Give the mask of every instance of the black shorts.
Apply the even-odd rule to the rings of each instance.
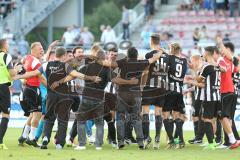
[[[202,105],[202,100],[194,100],[193,107],[194,110],[193,111],[192,116],[195,117],[199,117],[201,114],[200,113]]]
[[[175,111],[179,112],[183,114],[185,114],[185,105],[183,100],[183,96],[182,94],[175,91],[171,92],[165,96],[165,103],[163,107],[163,112],[168,112]]]
[[[215,117],[215,119],[218,115],[218,112],[220,108],[220,101],[204,101],[202,102],[203,114],[203,118],[206,118],[211,119]]]
[[[104,107],[104,111],[105,113],[109,113],[110,111],[114,111],[116,110],[117,100],[117,96],[115,94],[109,93],[105,93]]]
[[[222,118],[226,117],[228,118],[232,118],[232,116],[234,113],[236,108],[235,103],[235,97],[233,93],[223,93],[225,94],[221,94],[221,101],[220,116]]]
[[[24,111],[31,113],[34,112],[42,112],[42,101],[40,89],[38,87],[30,86],[27,85],[24,90],[23,93],[23,99],[21,103],[22,108],[24,108]]]
[[[2,112],[6,114],[10,114],[11,104],[11,97],[9,89],[9,86],[5,84],[0,84],[0,113]]]
[[[163,107],[165,103],[165,99],[166,91],[160,88],[155,88],[145,87],[142,93],[142,105],[153,105],[161,107]]]

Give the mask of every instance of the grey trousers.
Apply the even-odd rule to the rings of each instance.
[[[79,146],[85,146],[86,144],[86,121],[92,119],[93,119],[96,127],[96,134],[95,143],[96,147],[101,147],[103,143],[104,129],[104,123],[103,119],[104,113],[103,103],[102,102],[87,98],[84,97],[81,102],[81,104],[76,114],[77,124],[77,129]]]
[[[103,143],[104,129],[104,123],[103,118],[98,118],[94,120],[94,121],[96,128],[96,132],[95,143],[96,147],[101,147]],[[77,122],[77,126],[78,138],[79,146],[85,146],[86,144],[86,122],[80,121]]]
[[[140,94],[136,93],[124,92],[120,92],[119,94],[118,92],[117,105],[117,117],[116,121],[117,125],[117,137],[119,146],[124,144],[125,130],[125,123],[130,120],[134,128],[136,134],[136,138],[139,146],[143,146],[143,137],[142,122],[140,114],[141,112],[141,98]]]

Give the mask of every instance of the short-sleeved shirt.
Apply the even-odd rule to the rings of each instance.
[[[200,75],[204,78],[205,82],[204,93],[204,101],[220,101],[220,91],[219,93],[220,85],[220,71],[218,67],[209,64],[204,67]]]
[[[111,81],[113,75],[111,71],[108,67],[105,67],[95,62],[93,62],[82,67],[79,72],[86,75],[91,76],[98,76],[102,79],[101,80],[99,83],[95,83],[91,81],[86,80],[85,82],[85,86],[83,90],[83,96],[99,100],[102,100],[104,96],[104,90],[107,85],[109,81]]]
[[[5,54],[3,57],[5,63],[8,70],[13,69],[13,67],[12,56],[9,54]]]
[[[68,75],[73,71],[73,68],[68,64],[63,62],[57,61],[53,61],[43,64],[43,66],[39,68],[39,70],[43,75],[44,71],[46,73],[47,85],[47,90],[50,91],[51,91],[51,88],[50,88],[53,83],[58,81],[62,79]],[[66,83],[62,83],[64,84],[60,84],[55,90],[56,92],[64,94],[69,94],[68,89],[68,87]]]
[[[33,56],[32,55],[28,55],[23,61],[23,64],[24,68],[26,71],[27,72],[33,71],[39,69],[41,66],[41,64],[39,60]],[[26,80],[26,84],[30,86],[39,87],[40,85],[40,80],[38,76],[34,76],[30,78],[27,78]]]
[[[140,91],[140,82],[143,71],[149,66],[149,61],[147,60],[127,60],[126,58],[124,59],[118,60],[117,62],[119,69],[120,78],[129,80],[132,78],[136,78],[139,80],[139,84],[129,85],[119,85],[118,91],[121,92],[135,92]]]
[[[166,88],[168,81],[167,77],[168,67],[169,56],[168,54],[164,52],[161,56],[156,62],[151,64],[149,68],[148,78],[147,81],[146,86],[150,87],[165,88]],[[145,55],[146,60],[147,59],[152,58],[154,54],[158,53],[158,51],[157,50],[153,50]],[[165,86],[160,85],[162,84],[165,84]]]
[[[169,55],[168,72],[169,87],[171,91],[175,91],[179,93],[182,93],[182,90],[184,78],[187,71],[187,60],[184,58],[178,57],[174,55]]]
[[[218,66],[224,69],[225,71],[226,72],[221,72],[220,87],[220,91],[221,95],[223,93],[234,93],[234,85],[232,79],[232,72],[233,74],[236,70],[236,66],[235,68],[232,62],[232,61],[225,57],[221,58],[219,58],[217,62]]]

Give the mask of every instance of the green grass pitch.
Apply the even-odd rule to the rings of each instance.
[[[102,151],[96,151],[94,146],[90,145],[87,145],[87,150],[83,151],[76,151],[71,148],[66,147],[60,151],[55,149],[52,143],[49,144],[49,150],[42,150],[29,147],[19,147],[17,144],[17,139],[21,133],[21,129],[14,129],[10,128],[7,132],[5,138],[5,143],[9,149],[7,150],[0,150],[0,160],[111,160],[160,160],[240,160],[240,149],[231,150],[227,150],[203,151],[202,148],[197,145],[191,145],[187,144],[185,148],[180,150],[165,150],[164,148],[166,144],[166,137],[165,132],[162,132],[161,141],[161,146],[159,150],[154,150],[151,148],[147,150],[139,150],[136,145],[127,146],[122,150],[117,150],[108,145],[106,141]],[[193,136],[193,132],[184,132],[186,141]],[[153,137],[155,131],[151,131]]]

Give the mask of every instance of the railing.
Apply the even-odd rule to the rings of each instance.
[[[17,9],[15,10],[4,19],[3,20],[0,24],[0,33],[3,33],[4,28],[9,28],[11,32],[15,35],[16,38],[21,38],[19,37],[26,34],[30,31],[35,27],[50,14],[59,6],[66,0],[40,0],[42,1],[36,0],[24,0],[26,1],[21,1],[18,5]]]

